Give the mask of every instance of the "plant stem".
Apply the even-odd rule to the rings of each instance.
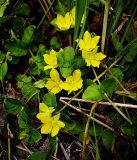
[[[88,137],[88,133],[89,125],[92,115],[92,114],[98,103],[99,102],[95,102],[92,106],[90,112],[89,117],[88,117],[85,129],[84,140],[83,141],[82,154],[82,160],[86,160],[86,142]]]
[[[104,17],[103,22],[102,36],[101,46],[101,50],[103,54],[104,53],[105,45],[106,34],[107,28],[108,14],[108,0],[106,0],[105,5]]]

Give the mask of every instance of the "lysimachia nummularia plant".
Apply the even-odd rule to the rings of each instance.
[[[75,52],[74,48],[70,46],[63,49],[61,47],[59,51],[56,51],[52,49],[47,53],[47,51],[43,56],[43,58],[45,63],[44,72],[49,72],[49,77],[45,83],[44,87],[46,87],[48,91],[54,94],[58,94],[62,92],[62,90],[67,91],[68,95],[79,90],[83,87],[83,81],[82,77],[81,66],[98,67],[98,69],[102,59],[103,60],[106,56],[102,53],[98,51],[99,47],[98,45],[100,37],[98,36],[93,36],[93,38],[87,30],[84,34],[82,39],[77,39],[76,41],[78,44],[81,55],[78,57]],[[60,129],[65,127],[65,122],[60,121],[60,113],[54,114],[54,116],[52,116],[53,112],[57,111],[52,107],[48,107],[45,103],[40,103],[39,108],[39,112],[36,117],[43,123],[41,129],[41,133],[44,134],[51,134],[51,136],[56,136],[58,133]],[[57,14],[57,18],[55,18],[52,22],[52,23],[56,28],[57,29],[61,31],[66,31],[75,26],[75,7],[68,12],[63,16],[59,14]],[[84,15],[81,22],[82,23],[83,23]]]

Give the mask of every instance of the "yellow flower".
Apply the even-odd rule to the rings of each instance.
[[[74,71],[72,76],[67,77],[65,83],[64,81],[61,85],[62,89],[63,89],[69,92],[68,93],[69,95],[72,91],[76,91],[81,88],[82,88],[83,81],[81,77],[81,71],[78,69]]]
[[[50,72],[50,78],[52,79],[49,79],[45,86],[45,87],[53,93],[55,94],[60,92],[62,90],[60,86],[60,85],[62,82],[62,81],[59,76],[59,74],[56,69],[52,69]]]
[[[97,45],[99,41],[100,36],[94,36],[93,39],[88,31],[87,30],[84,34],[83,39],[77,40],[75,41],[77,41],[80,48],[80,50],[90,51],[94,49]]]
[[[104,53],[98,52],[97,53],[98,47],[97,45],[92,51],[88,51],[82,50],[82,56],[85,60],[87,64],[87,66],[91,66],[92,65],[94,67],[98,67],[99,69],[100,61],[106,57],[106,55],[102,54]]]
[[[39,106],[39,110],[40,114],[39,112],[36,116],[40,121],[41,119],[42,124],[43,123],[46,121],[47,117],[51,117],[51,115],[54,111],[55,109],[53,107],[49,107],[45,104],[44,103],[40,103]]]
[[[60,114],[58,114],[52,117],[47,117],[46,120],[42,126],[41,131],[42,134],[50,134],[50,132],[52,137],[57,135],[60,129],[65,127],[65,126],[64,122],[63,122],[59,120],[60,118]]]
[[[44,60],[48,65],[44,67],[44,70],[50,69],[58,67],[57,62],[57,52],[52,49],[50,52],[50,54],[44,54]]]
[[[60,30],[64,31],[69,29],[71,25],[71,17],[69,12],[67,12],[64,17],[62,15],[58,14],[56,19],[55,22],[55,23]]]
[[[71,20],[71,27],[74,27],[75,25],[75,17],[76,7],[73,7],[71,11],[70,10]]]

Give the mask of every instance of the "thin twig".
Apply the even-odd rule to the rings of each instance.
[[[68,100],[80,102],[91,103],[95,103],[95,101],[87,100],[76,98],[62,97],[60,97],[60,100]],[[116,106],[121,107],[130,108],[137,109],[137,105],[129,104],[115,103],[114,103]],[[105,102],[101,101],[99,102],[98,103],[98,104],[103,105],[107,105],[111,106],[113,105],[109,102]]]
[[[33,152],[29,150],[29,149],[25,144],[24,142],[21,142],[24,147],[28,152],[28,153],[32,154]]]
[[[29,151],[23,147],[19,145],[16,145],[16,148],[21,150],[27,152],[27,153],[32,154],[32,152],[30,153],[30,151]]]
[[[107,28],[108,14],[108,0],[106,0],[105,5],[104,17],[103,22],[102,36],[101,46],[101,50],[103,54],[104,53],[105,45],[106,34]]]
[[[63,153],[66,159],[66,160],[70,160],[70,158],[66,152],[64,147],[62,143],[59,141],[60,146]]]
[[[75,107],[67,102],[61,99],[60,100],[60,101],[68,106],[73,109],[80,113],[84,114],[86,117],[89,117],[89,115],[85,113],[81,110],[76,107]],[[114,132],[114,129],[106,124],[95,118],[94,119],[91,115],[90,119],[91,117],[91,121],[92,120],[106,128]]]
[[[87,120],[87,123],[86,124],[84,137],[82,149],[82,160],[86,160],[86,143],[88,136],[89,125],[91,118],[89,117],[92,117],[92,114],[94,110],[98,103],[96,101],[91,108],[89,116]]]

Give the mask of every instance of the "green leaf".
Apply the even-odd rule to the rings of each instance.
[[[137,131],[137,128],[132,126],[122,126],[121,129],[123,133],[131,137],[135,136]]]
[[[18,122],[19,126],[21,129],[28,128],[29,128],[29,123],[31,119],[32,115],[31,117],[31,114],[26,108],[22,107],[20,112],[19,113],[18,118]]]
[[[110,150],[113,146],[115,142],[115,134],[111,132],[107,131],[104,131],[102,137],[102,142],[104,146],[105,146],[107,150]]]
[[[73,130],[69,131],[73,134],[81,134],[79,133],[83,132],[82,126],[78,123],[75,122],[75,126],[74,126]]]
[[[34,39],[34,34],[36,27],[33,25],[28,26],[27,28],[25,28],[22,38],[22,40],[26,45],[27,47],[31,42],[32,44],[32,42]]]
[[[72,71],[73,71],[73,67],[66,68],[62,67],[63,68],[60,68],[61,75],[65,78],[66,78],[71,75]]]
[[[51,107],[55,107],[53,108],[57,107],[56,97],[55,94],[54,94],[50,92],[46,94],[45,95],[43,98],[44,103],[48,106]]]
[[[63,114],[61,117],[61,119],[63,119],[64,124],[65,122],[65,126],[64,130],[66,131],[70,131],[74,129],[75,125],[75,121],[71,120],[67,115]]]
[[[63,57],[64,57],[64,61],[67,62],[73,62],[75,54],[74,48],[69,46],[70,47],[66,47],[64,50]]]
[[[115,48],[119,53],[123,48],[122,43],[120,41],[120,36],[119,36],[116,34],[112,34],[112,41]]]
[[[112,78],[108,78],[104,80],[100,83],[99,87],[100,85],[100,91],[103,93],[108,93],[106,94],[110,97],[112,97],[112,95],[115,90],[117,86],[117,85],[116,81]]]
[[[59,42],[57,37],[53,36],[50,41],[50,45],[52,49],[60,49],[61,45]]]
[[[88,87],[87,88],[84,92],[82,96],[83,99],[88,100],[99,101],[103,99],[103,97],[99,89],[99,86],[95,83],[94,83]]]
[[[28,160],[47,160],[48,158],[48,154],[46,152],[42,152],[41,151],[37,152],[31,153],[33,154],[26,159]]]
[[[34,87],[34,85],[30,83],[31,84],[26,83],[26,85],[25,83],[21,89],[21,91],[24,97],[26,98],[27,102],[31,100],[38,92],[39,94],[39,90],[38,89]]]
[[[36,81],[34,84],[35,87],[38,88],[44,88],[45,86],[45,81],[43,80],[38,80],[40,81]]]
[[[82,57],[78,56],[76,57],[75,57],[73,66],[74,66],[75,69],[78,69],[82,67],[85,63],[84,59]]]
[[[118,68],[111,68],[111,72],[113,73],[113,77],[110,73],[110,76],[108,77],[113,78],[114,75],[119,81],[122,81],[123,79],[123,75],[122,71]]]
[[[94,124],[94,128],[93,126],[89,127],[89,135],[94,137],[97,136],[101,136],[103,132],[103,128],[99,126]],[[96,134],[95,136],[95,132],[96,130]],[[95,131],[94,132],[94,130],[95,130]]]
[[[26,3],[22,3],[17,6],[15,11],[16,15],[25,16],[29,16],[29,15],[31,11],[29,5]]]
[[[6,98],[4,101],[4,106],[6,111],[11,114],[15,115],[19,113],[22,108],[23,106],[24,108],[24,104],[23,104],[18,100],[10,98]]]
[[[137,43],[134,43],[128,47],[124,52],[124,56],[125,54],[124,59],[126,62],[133,62],[133,61],[137,55]]]
[[[40,132],[35,129],[31,129],[29,133],[30,135],[29,141],[37,143],[38,142],[42,139],[42,137],[40,133],[38,133]]]
[[[29,134],[29,129],[25,129],[19,133],[19,139],[21,140],[25,139],[29,139],[30,135]]]
[[[2,63],[3,62],[5,58],[5,54],[3,54],[0,50],[0,63]]]
[[[48,139],[50,143],[51,151],[53,153],[55,153],[56,149],[57,142],[56,137],[54,137],[48,136]]]
[[[7,62],[3,62],[5,63],[0,64],[0,81],[3,81],[7,73],[8,67]]]
[[[25,47],[24,41],[23,43],[21,40],[16,40],[18,41],[8,43],[6,46],[6,48],[7,48],[10,53],[11,51],[11,55],[14,56],[20,57],[21,56],[25,56],[27,53],[27,49]]]
[[[1,5],[0,6],[0,17],[2,17],[7,6],[8,4],[9,6],[9,0],[7,0]]]

